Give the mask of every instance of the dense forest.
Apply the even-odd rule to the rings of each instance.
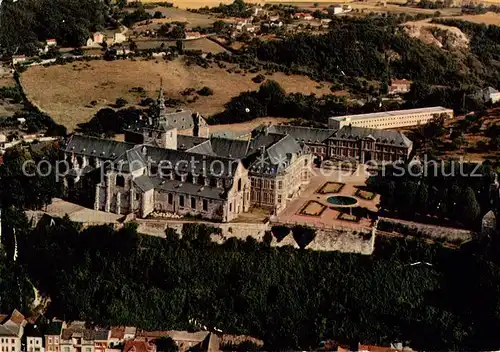
[[[435,223],[441,225],[449,224],[455,226],[459,224],[467,228],[478,230],[480,215],[484,214],[491,209],[490,196],[490,186],[494,179],[494,172],[488,164],[479,165],[475,164],[464,164],[426,160],[427,164],[413,163],[405,165],[386,167],[383,171],[368,179],[367,183],[370,188],[381,195],[380,209],[382,214],[388,213],[399,218]]]
[[[36,53],[37,43],[54,37],[60,46],[71,46],[75,47],[83,45],[92,32],[103,27],[105,23],[106,5],[102,0],[25,0],[19,1],[5,0],[1,2],[0,13],[0,48],[10,53],[14,52],[31,54]]]
[[[397,16],[389,15],[384,17],[350,18],[335,19],[331,22],[329,34],[319,35],[301,33],[287,37],[281,41],[270,41],[266,42],[254,41],[253,52],[260,60],[275,62],[294,69],[307,70],[312,77],[336,82],[342,75],[385,81],[391,77],[406,78],[429,84],[448,85],[452,82],[454,86],[477,84],[484,82],[494,85],[500,84],[497,61],[498,39],[497,32],[500,27],[469,24],[473,27],[482,28],[482,32],[477,31],[473,33],[472,47],[470,52],[460,53],[437,49],[434,45],[426,44],[419,40],[408,36],[400,25],[402,20]]]
[[[370,256],[269,247],[250,238],[245,241],[231,239],[223,245],[212,244],[208,235],[215,230],[208,227],[192,225],[183,227],[182,239],[172,231],[168,231],[166,239],[138,235],[132,225],[117,231],[105,226],[81,229],[64,218],[51,226],[40,226],[34,231],[19,231],[20,266],[28,272],[34,284],[52,299],[48,315],[64,316],[68,319],[83,319],[97,323],[135,325],[149,329],[190,329],[189,319],[193,318],[210,328],[217,327],[227,333],[243,333],[262,338],[265,342],[265,350],[306,349],[317,346],[320,340],[332,338],[343,342],[387,344],[394,341],[406,342],[416,349],[439,350],[490,350],[498,347],[497,331],[500,327],[499,248],[498,238],[483,244],[471,243],[460,250],[452,250],[415,241],[377,239],[376,254]],[[416,261],[430,262],[432,266],[409,266]]]

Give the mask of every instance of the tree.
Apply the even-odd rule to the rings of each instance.
[[[213,90],[211,88],[204,86],[206,87],[204,87],[198,91],[198,94],[202,96],[210,96],[214,94]]]
[[[311,227],[300,225],[295,225],[292,229],[293,236],[296,242],[301,249],[305,249],[314,239],[316,236],[316,229]]]
[[[481,211],[479,203],[477,201],[475,193],[471,187],[466,187],[460,195],[459,201],[457,205],[458,212],[461,221],[472,226],[477,225],[476,222],[478,219]]]
[[[138,47],[135,41],[131,40],[129,40],[129,49],[134,52],[138,49]]]
[[[272,233],[275,237],[278,243],[282,241],[290,232],[290,228],[286,227],[288,226],[280,225],[274,225],[271,230]]]
[[[153,14],[153,18],[158,19],[164,18],[165,17],[161,11],[155,11],[154,16]]]
[[[160,337],[155,342],[157,349],[158,352],[177,352],[179,349],[177,345],[174,340],[170,337]]]
[[[186,35],[185,34],[185,24],[183,23],[177,23],[170,32],[170,37],[173,39],[185,39]]]

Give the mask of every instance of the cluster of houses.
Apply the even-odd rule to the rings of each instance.
[[[131,327],[118,326],[107,328],[92,326],[81,321],[67,322],[59,320],[54,320],[47,322],[41,322],[41,319],[27,318],[15,309],[11,314],[0,314],[0,351],[5,352],[156,352],[158,339],[171,339],[171,343],[175,343],[180,351],[185,351],[195,349],[199,351],[219,351],[221,342],[219,335],[206,331],[191,332],[181,331],[146,331]]]

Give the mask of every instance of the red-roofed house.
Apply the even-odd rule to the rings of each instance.
[[[185,39],[191,40],[193,39],[197,39],[201,37],[201,34],[198,32],[188,31],[186,32],[185,33]]]
[[[47,39],[46,42],[47,46],[57,46],[57,42],[56,39]]]
[[[407,93],[410,91],[410,87],[412,82],[405,79],[391,79],[391,84],[389,88],[389,93],[392,94],[402,94]]]

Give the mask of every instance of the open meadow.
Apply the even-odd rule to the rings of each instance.
[[[99,109],[114,104],[117,98],[124,98],[132,105],[138,104],[144,96],[129,91],[134,87],[143,87],[146,91],[146,95],[156,99],[161,77],[167,97],[185,101],[183,106],[198,111],[206,117],[224,110],[224,105],[233,97],[243,92],[256,90],[260,86],[251,80],[257,74],[230,73],[215,66],[207,69],[194,65],[187,66],[181,58],[170,62],[149,60],[91,61],[45,67],[39,66],[30,68],[22,74],[21,79],[25,92],[30,99],[53,117],[56,122],[63,124],[71,131],[80,123],[88,121]],[[307,94],[313,93],[320,95],[331,93],[328,84],[321,85],[305,76],[287,75],[280,73],[275,73],[266,77],[275,80],[288,92],[301,92]],[[205,86],[212,88],[214,95],[206,97],[200,96],[195,102],[188,102],[193,96],[187,98],[180,93],[188,88],[200,89]]]
[[[488,13],[477,15],[464,15],[451,17],[449,18],[463,20],[471,22],[480,24],[482,23],[488,25],[495,25],[499,26],[500,24],[500,14],[495,13],[491,12],[486,12]]]

